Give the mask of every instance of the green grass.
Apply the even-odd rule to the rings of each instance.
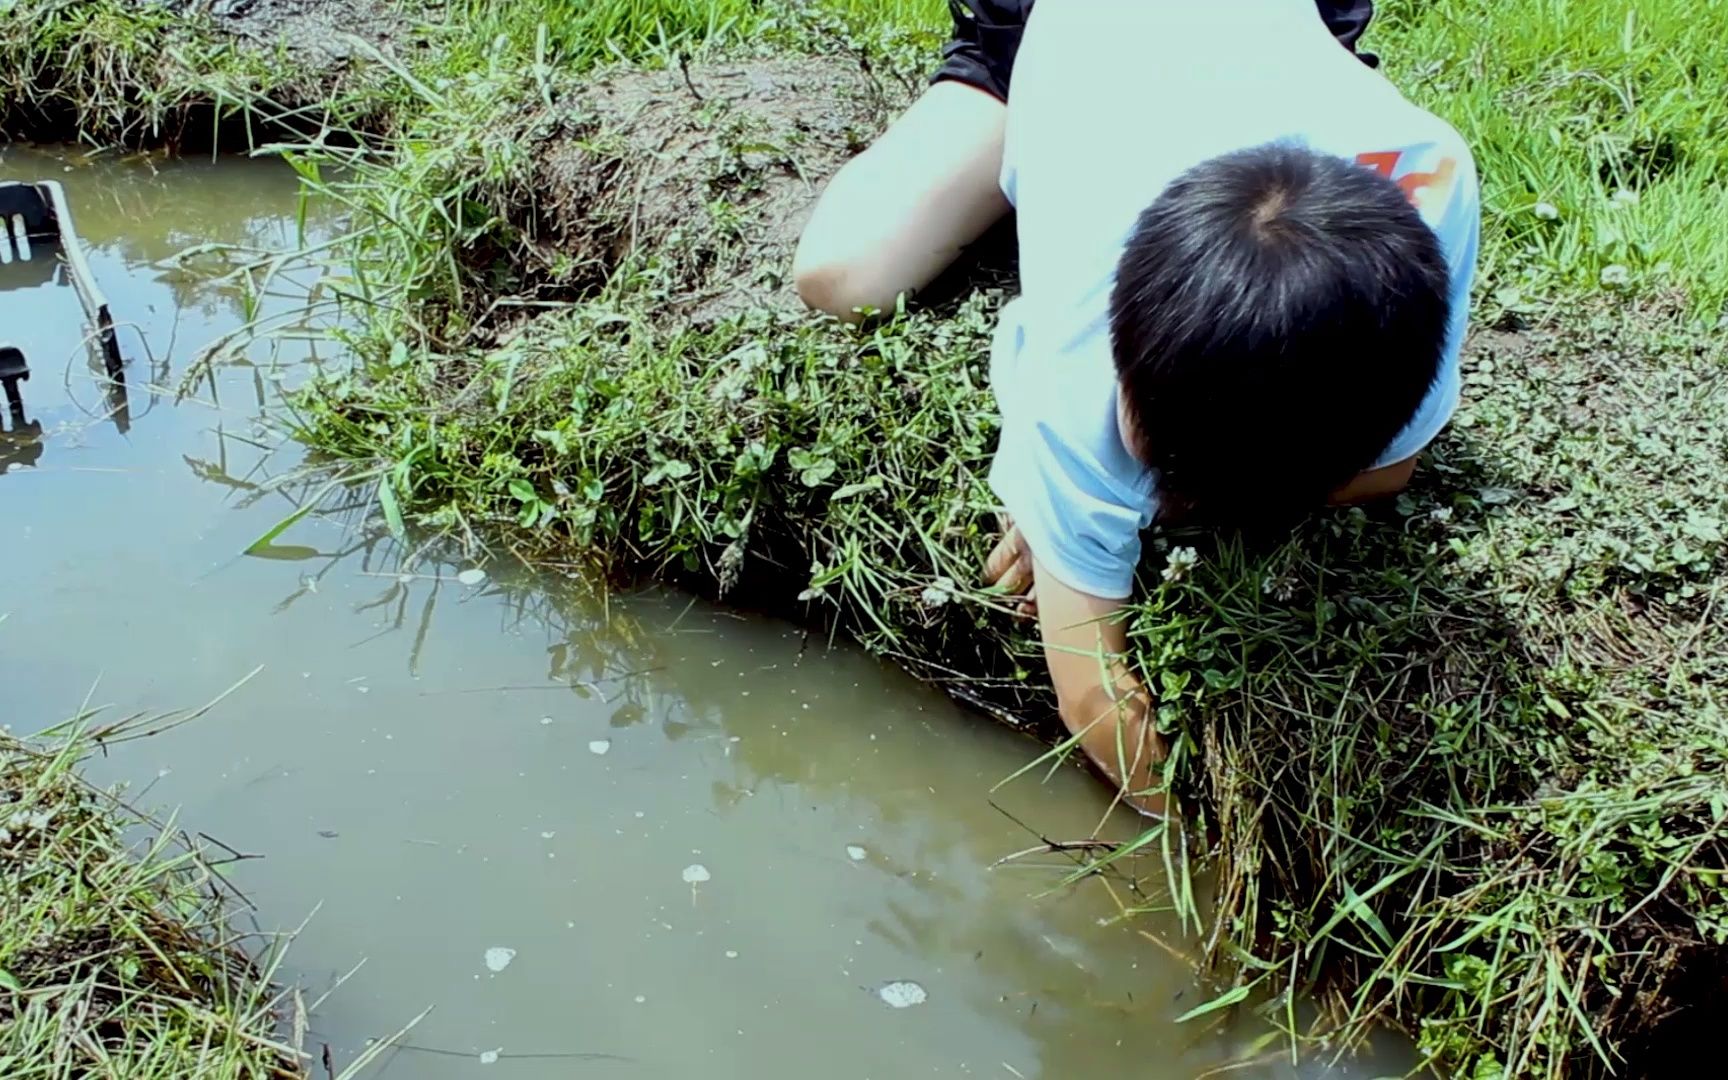
[[[0,129],[9,137],[127,147],[195,146],[245,150],[283,132],[312,133],[335,121],[350,133],[380,129],[402,96],[369,80],[373,69],[318,62],[293,52],[283,43],[262,42],[224,32],[214,20],[189,20],[162,4],[132,0],[0,0]]]
[[[89,713],[30,741],[0,731],[0,1073],[15,1080],[95,1076],[148,1080],[287,1080],[308,1077],[310,1059],[296,1044],[307,1004],[272,984],[282,952],[271,943],[248,941],[230,922],[246,906],[216,870],[206,850],[169,822],[156,821],[79,778],[78,762],[97,747],[182,724],[196,715],[134,716],[108,723]]]
[[[1177,750],[1171,768],[1203,838],[1189,859],[1167,834],[1174,898],[1225,982],[1279,1015],[1303,991],[1329,1006],[1329,1045],[1347,1049],[1376,1023],[1403,1027],[1442,1073],[1459,1076],[1661,1074],[1712,1030],[1728,951],[1728,621],[1721,619],[1728,566],[1728,362],[1720,339],[1728,8],[1704,1],[1388,0],[1370,38],[1392,77],[1453,121],[1476,148],[1487,198],[1480,328],[1466,363],[1466,408],[1394,506],[1321,515],[1281,544],[1190,532],[1156,537],[1130,634]],[[1026,631],[972,582],[994,525],[984,481],[997,423],[982,370],[994,295],[856,332],[764,308],[706,327],[668,318],[687,252],[669,245],[626,264],[601,293],[550,309],[531,241],[537,163],[557,147],[550,118],[611,60],[676,63],[679,55],[740,45],[866,56],[889,88],[929,67],[941,5],[804,5],[604,0],[489,5],[473,0],[425,52],[382,79],[392,108],[384,150],[295,155],[314,182],[340,164],[348,180],[324,186],[355,215],[339,281],[355,303],[357,368],[301,399],[304,434],[319,449],[384,470],[385,526],[604,557],[617,571],[674,577],[705,591],[804,608],[1006,719],[1046,725],[1050,706]],[[730,221],[768,162],[729,150],[727,178],[701,212]],[[1168,582],[1161,573],[1170,546],[1195,547],[1198,566]]]
[[[1540,302],[1557,290],[1594,289],[1609,267],[1624,267],[1630,288],[1685,286],[1702,306],[1717,307],[1728,294],[1728,212],[1719,194],[1728,173],[1728,96],[1723,93],[1728,60],[1728,10],[1706,0],[1634,0],[1618,4],[1599,0],[1392,0],[1382,3],[1370,44],[1384,52],[1389,74],[1419,101],[1451,120],[1476,150],[1485,187],[1487,303],[1516,307]],[[1539,203],[1559,211],[1555,219],[1536,214]]]

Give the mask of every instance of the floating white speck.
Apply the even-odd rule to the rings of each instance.
[[[499,1050],[491,1050],[480,1053],[479,1057],[480,1063],[486,1065],[494,1064],[499,1060],[501,1051]]]
[[[550,726],[553,722],[553,718],[550,716],[544,716],[539,721],[542,726]]]
[[[555,831],[541,831],[541,838],[549,840],[555,837]]]
[[[485,953],[485,962],[488,969],[495,973],[501,972],[509,966],[517,954],[515,949],[504,947],[493,947],[487,949]]]
[[[912,981],[900,980],[887,983],[878,988],[877,995],[883,1002],[893,1008],[902,1009],[920,1005],[927,1001],[927,993],[921,985]]]
[[[644,995],[636,995],[634,1000],[637,1004],[641,1004],[645,1003],[647,999]]]
[[[734,959],[738,958],[739,954],[737,950],[727,949],[724,954],[729,959]]]
[[[846,846],[846,852],[849,858],[853,861],[864,861],[868,856],[868,850],[862,846],[854,844]]]
[[[455,579],[464,586],[476,586],[484,582],[487,577],[486,572],[478,568],[472,568],[461,571]]]
[[[604,755],[608,753],[612,745],[610,739],[597,739],[592,741],[587,745],[591,753],[597,755]]]
[[[711,875],[707,868],[701,864],[692,864],[683,870],[682,877],[685,882],[691,884],[697,884],[711,881]]]

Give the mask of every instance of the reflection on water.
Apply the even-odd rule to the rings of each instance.
[[[205,347],[244,321],[297,321],[311,275],[210,282],[207,270],[238,265],[229,255],[200,255],[201,272],[164,259],[190,244],[259,251],[294,242],[303,227],[292,174],[267,162],[89,163],[68,155],[4,150],[0,178],[56,175],[66,183],[97,274],[126,330],[133,428],[119,431],[76,352],[76,323],[33,290],[0,291],[0,328],[30,340],[35,458],[0,477],[0,562],[8,572],[0,666],[8,716],[47,723],[90,697],[131,709],[193,706],[263,666],[215,715],[96,762],[99,777],[147,786],[150,803],[182,806],[181,821],[257,858],[234,867],[264,927],[291,928],[314,914],[290,954],[289,973],[317,994],[341,984],[313,1022],[340,1062],[432,1007],[376,1076],[624,1077],[1193,1076],[1237,1062],[1266,1030],[1255,1021],[1171,1023],[1205,999],[1171,925],[1154,914],[1122,925],[1123,908],[1158,905],[1135,888],[1136,865],[1064,886],[1078,855],[1045,844],[1129,834],[1091,780],[1066,770],[992,790],[1037,748],[965,714],[876,662],[786,627],[659,592],[602,597],[567,576],[417,563],[333,513],[307,516],[254,559],[237,554],[307,496],[273,418],[275,394],[321,358],[306,334],[227,352],[189,382]],[[1285,1057],[1228,1072],[1232,1077],[1296,1075]],[[331,224],[314,214],[303,226],[314,240]]]

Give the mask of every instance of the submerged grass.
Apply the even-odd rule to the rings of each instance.
[[[1466,359],[1466,404],[1410,491],[1390,506],[1320,515],[1283,541],[1184,532],[1155,536],[1130,636],[1177,749],[1171,767],[1217,875],[1211,903],[1197,901],[1186,861],[1171,858],[1174,892],[1217,963],[1228,1001],[1276,987],[1275,1010],[1309,989],[1331,1007],[1333,1045],[1349,1048],[1377,1023],[1408,1029],[1436,1068],[1458,1076],[1665,1074],[1722,1019],[1728,942],[1728,623],[1721,618],[1728,566],[1728,360],[1719,334],[1728,246],[1718,189],[1728,162],[1728,9],[1707,0],[1387,0],[1371,39],[1392,77],[1454,122],[1477,150],[1487,198],[1480,324]],[[943,5],[662,0],[462,1],[422,55],[388,61],[394,140],[384,154],[301,147],[296,163],[355,214],[342,287],[364,313],[355,369],[302,398],[304,435],[319,449],[381,469],[385,528],[429,527],[469,538],[508,529],[517,545],[595,552],[622,573],[649,573],[822,617],[1003,718],[1046,731],[1049,703],[1031,641],[999,600],[972,585],[995,523],[984,479],[997,428],[983,366],[997,293],[989,290],[853,332],[786,309],[763,279],[760,305],[713,319],[686,319],[688,297],[735,268],[762,196],[802,177],[796,137],[764,144],[747,105],[710,100],[704,51],[771,67],[778,52],[816,53],[868,76],[882,123],[930,65]],[[644,167],[662,148],[626,121],[598,133],[581,125],[583,95],[613,62],[684,67],[692,74],[667,85],[701,139],[666,166],[697,191],[686,230],[642,214],[599,276],[568,277],[548,248],[559,195],[538,169],[573,148],[607,167]],[[332,163],[351,179],[320,183]]]

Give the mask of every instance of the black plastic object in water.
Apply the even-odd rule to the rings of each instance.
[[[8,345],[0,345],[0,384],[10,409],[15,415],[23,412],[23,404],[21,394],[17,384],[28,379],[30,374],[27,361],[21,349]]]
[[[0,182],[0,264],[36,262],[39,248],[59,252],[90,323],[93,348],[98,349],[110,380],[120,381],[123,364],[110,308],[88,265],[60,184],[52,181],[36,182]],[[54,258],[41,258],[45,275],[52,273]],[[9,392],[15,387],[16,379],[6,384]]]

